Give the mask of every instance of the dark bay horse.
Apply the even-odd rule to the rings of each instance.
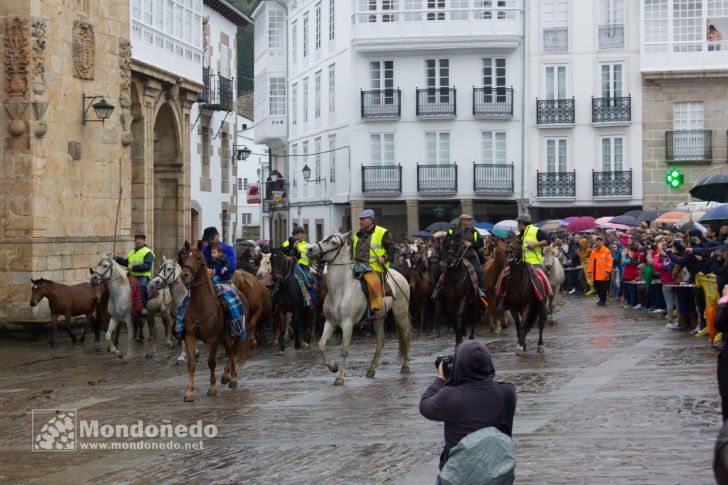
[[[412,303],[419,317],[420,323],[420,331],[424,330],[425,320],[433,315],[431,308],[433,304],[431,297],[434,288],[434,284],[430,274],[427,254],[419,253],[413,253],[410,257],[410,265],[407,271],[407,276],[411,289]]]
[[[505,261],[511,270],[505,285],[506,306],[514,320],[516,326],[518,342],[516,352],[520,356],[525,355],[526,349],[525,338],[534,323],[538,322],[539,336],[537,351],[542,354],[544,350],[542,334],[546,317],[545,307],[535,294],[528,266],[523,260],[522,241],[517,238],[505,249]]]
[[[310,344],[313,324],[315,319],[316,304],[304,308],[304,298],[295,275],[295,262],[291,261],[284,252],[275,248],[271,253],[270,259],[273,284],[270,294],[274,307],[274,325],[279,346],[279,352],[285,352],[286,314],[292,314],[291,322],[296,350],[302,348],[301,338],[303,338],[306,349]]]
[[[77,338],[70,328],[70,319],[74,316],[85,315],[86,319],[84,330],[78,341],[80,343],[84,343],[87,331],[95,321],[95,315],[100,295],[105,289],[105,287],[94,288],[90,283],[83,283],[75,285],[68,285],[41,278],[31,280],[33,285],[30,303],[31,308],[37,306],[44,297],[48,299],[53,327],[53,333],[48,343],[51,347],[55,345],[58,327],[58,321],[60,314],[65,316],[65,328],[73,344],[77,342]],[[98,340],[99,330],[95,328],[96,340]]]
[[[484,277],[486,297],[489,304],[486,310],[486,319],[490,326],[491,330],[497,333],[503,328],[507,328],[507,320],[504,311],[499,309],[496,303],[496,286],[499,277],[506,265],[505,258],[505,253],[506,245],[505,240],[498,238],[490,257],[484,266]]]
[[[465,334],[465,324],[469,321],[472,325],[470,339],[474,339],[474,329],[480,318],[480,299],[474,287],[467,269],[463,260],[463,255],[467,249],[458,238],[449,238],[445,243],[444,250],[446,267],[441,285],[441,290],[443,297],[444,310],[448,315],[456,334],[456,345],[460,344]]]
[[[208,365],[210,370],[210,385],[207,392],[207,396],[216,396],[217,390],[215,371],[217,347],[221,342],[229,358],[221,379],[221,384],[229,384],[230,388],[237,388],[237,363],[244,364],[247,357],[249,339],[252,332],[248,330],[248,337],[244,340],[228,335],[225,329],[225,316],[224,311],[216,296],[204,257],[199,247],[195,251],[190,248],[189,242],[185,241],[185,251],[189,254],[183,259],[181,278],[189,292],[189,299],[184,316],[185,343],[188,354],[188,381],[184,397],[185,402],[194,401],[194,377],[196,365],[195,348],[197,338],[207,344],[209,349]],[[248,306],[242,293],[236,290],[240,299],[247,311]],[[246,318],[246,325],[250,319]]]

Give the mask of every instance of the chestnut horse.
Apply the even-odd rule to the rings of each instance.
[[[77,342],[77,338],[70,328],[70,320],[72,316],[86,315],[86,324],[78,342],[84,343],[87,331],[95,320],[94,315],[96,311],[100,292],[89,283],[83,283],[75,285],[68,285],[41,278],[36,280],[31,278],[32,285],[32,293],[30,301],[31,308],[37,306],[44,297],[48,299],[53,327],[53,333],[48,343],[51,347],[55,345],[59,315],[65,315],[65,328],[73,344]],[[98,327],[95,334],[98,341]]]
[[[426,254],[418,253],[414,253],[410,258],[411,265],[407,270],[413,303],[419,315],[420,323],[420,331],[424,331],[425,322],[427,318],[432,316],[430,309],[433,304],[431,297],[434,287],[432,279],[429,273],[429,262]]]
[[[262,325],[269,314],[270,299],[267,287],[256,278],[257,277],[246,270],[238,269],[233,273],[233,282],[238,290],[243,294],[248,305],[245,312],[249,311],[250,317],[248,326],[253,329],[251,336],[251,345],[258,345],[256,333],[262,331]],[[260,321],[261,325],[257,325]],[[265,343],[261,340],[261,344]]]
[[[181,280],[189,290],[189,298],[184,315],[185,342],[188,355],[188,381],[184,397],[185,402],[194,402],[194,377],[196,365],[195,350],[197,338],[208,344],[209,351],[208,364],[210,371],[210,385],[207,392],[207,396],[216,396],[217,388],[215,372],[217,347],[221,342],[228,356],[228,362],[225,368],[220,382],[232,388],[237,388],[237,372],[236,361],[239,357],[239,363],[244,364],[247,357],[249,337],[243,340],[229,336],[225,329],[225,313],[217,298],[207,267],[205,259],[200,249],[192,250],[189,244],[186,240],[184,248],[187,253],[182,265]],[[247,313],[248,306],[242,293],[237,289],[236,291]]]
[[[506,245],[505,240],[498,238],[495,243],[495,247],[490,257],[484,266],[484,277],[486,297],[489,304],[486,310],[486,319],[492,331],[499,333],[503,328],[507,328],[507,319],[504,311],[499,309],[495,303],[496,299],[496,286],[499,276],[505,267],[505,253]]]

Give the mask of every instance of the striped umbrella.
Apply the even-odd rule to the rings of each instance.
[[[654,223],[659,224],[676,224],[688,213],[680,211],[673,211],[662,214],[658,218],[654,220]]]
[[[563,230],[565,226],[564,225],[562,220],[558,219],[553,219],[545,222],[541,227],[542,230],[549,233],[556,232]]]

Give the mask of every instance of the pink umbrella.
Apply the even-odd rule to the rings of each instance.
[[[597,227],[604,229],[624,230],[628,230],[629,226],[624,225],[620,224],[615,224],[610,222],[614,217],[603,217],[595,220]]]
[[[588,231],[593,230],[596,226],[596,222],[594,218],[590,217],[581,217],[571,221],[566,229],[568,232],[575,233]]]
[[[568,224],[575,220],[579,219],[579,217],[575,216],[571,216],[562,220],[563,224],[568,226]]]

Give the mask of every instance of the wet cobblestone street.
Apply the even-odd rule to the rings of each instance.
[[[437,474],[437,462],[443,443],[442,424],[424,420],[417,409],[420,395],[433,379],[435,356],[451,353],[454,339],[448,330],[440,337],[417,331],[413,337],[410,375],[400,376],[395,335],[389,335],[375,379],[363,377],[374,350],[374,337],[356,336],[352,344],[345,387],[333,387],[334,377],[322,364],[317,350],[289,351],[278,357],[271,346],[256,350],[246,364],[236,390],[218,384],[218,396],[207,397],[207,354],[204,345],[196,374],[195,403],[182,403],[187,367],[173,365],[178,352],[161,347],[152,360],[137,350],[131,364],[124,364],[107,353],[94,351],[93,344],[72,347],[65,335],[52,351],[41,342],[0,341],[0,352],[4,358],[0,380],[0,481],[12,483],[194,483],[431,484]],[[544,330],[545,355],[535,353],[537,329],[529,333],[527,357],[515,356],[515,330],[512,325],[498,336],[479,326],[475,337],[486,343],[493,356],[499,379],[513,382],[519,391],[514,433],[518,460],[517,483],[712,483],[712,447],[722,421],[715,372],[716,353],[704,339],[665,329],[662,317],[616,306],[596,307],[592,298],[572,297],[558,314],[558,325]],[[190,424],[199,421],[218,425],[218,436],[203,439],[203,450],[31,452],[31,411],[35,409],[78,409],[78,418],[112,424],[155,423]],[[338,339],[334,337],[327,350],[338,360]],[[218,377],[224,364],[221,353],[218,359]]]

